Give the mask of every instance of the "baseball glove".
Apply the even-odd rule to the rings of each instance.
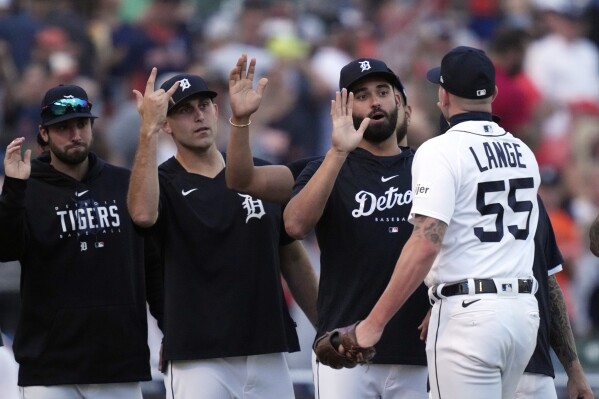
[[[335,369],[348,368],[352,368],[359,364],[365,364],[370,363],[376,353],[374,347],[363,348],[358,345],[356,335],[356,327],[359,323],[359,321],[349,326],[335,329],[322,335],[314,342],[313,349],[320,363]],[[341,344],[344,349],[344,353],[340,353],[338,349]]]

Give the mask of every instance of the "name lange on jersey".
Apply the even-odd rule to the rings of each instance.
[[[522,159],[523,155],[520,150],[520,146],[518,143],[494,141],[490,141],[488,142],[483,142],[481,148],[469,147],[480,172],[483,172],[491,169],[504,168],[527,168],[526,164],[522,163]]]
[[[376,211],[384,211],[399,206],[410,204],[412,201],[412,191],[408,190],[403,193],[400,193],[398,187],[391,187],[382,195],[377,197],[375,194],[362,190],[355,195],[355,199],[358,205],[357,209],[352,210],[352,216],[355,218],[372,215]]]
[[[62,231],[64,233],[94,229],[99,229],[119,227],[121,224],[117,205],[104,206],[99,205],[92,207],[79,207],[75,209],[63,209],[65,210],[56,209],[56,215],[59,217]]]

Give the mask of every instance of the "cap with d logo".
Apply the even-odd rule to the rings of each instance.
[[[381,76],[387,80],[395,87],[399,90],[405,103],[407,103],[407,99],[405,89],[403,85],[397,76],[383,61],[371,58],[360,58],[350,62],[341,69],[339,85],[340,90],[344,88],[350,90],[350,86],[351,86],[360,80],[368,76],[373,76],[377,75]]]
[[[217,96],[217,93],[208,89],[206,82],[200,76],[189,74],[178,74],[165,81],[161,86],[161,89],[167,91],[177,82],[179,82],[179,86],[172,96],[174,102],[169,102],[168,113],[176,107],[192,96],[197,95],[204,95],[213,98]]]

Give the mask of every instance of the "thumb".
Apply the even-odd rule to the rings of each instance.
[[[141,92],[135,89],[132,91],[135,96],[136,96],[136,103],[138,112],[141,112],[143,101],[143,96]]]
[[[27,149],[24,154],[24,158],[23,161],[27,164],[29,164],[31,159],[32,150],[31,149]]]
[[[364,133],[364,132],[367,128],[370,122],[370,118],[364,118],[360,125],[358,129],[358,134],[359,132],[362,136]]]
[[[262,96],[265,90],[268,83],[268,79],[266,78],[261,78],[258,82],[257,89],[256,87],[256,92],[261,96]]]

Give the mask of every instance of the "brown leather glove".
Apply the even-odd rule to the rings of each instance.
[[[322,335],[314,341],[313,349],[319,362],[330,367],[335,369],[348,368],[352,368],[359,364],[368,364],[375,357],[376,352],[374,347],[363,348],[358,345],[355,331],[356,327],[359,323],[359,321],[349,326],[335,329]],[[338,351],[341,345],[342,352]]]

